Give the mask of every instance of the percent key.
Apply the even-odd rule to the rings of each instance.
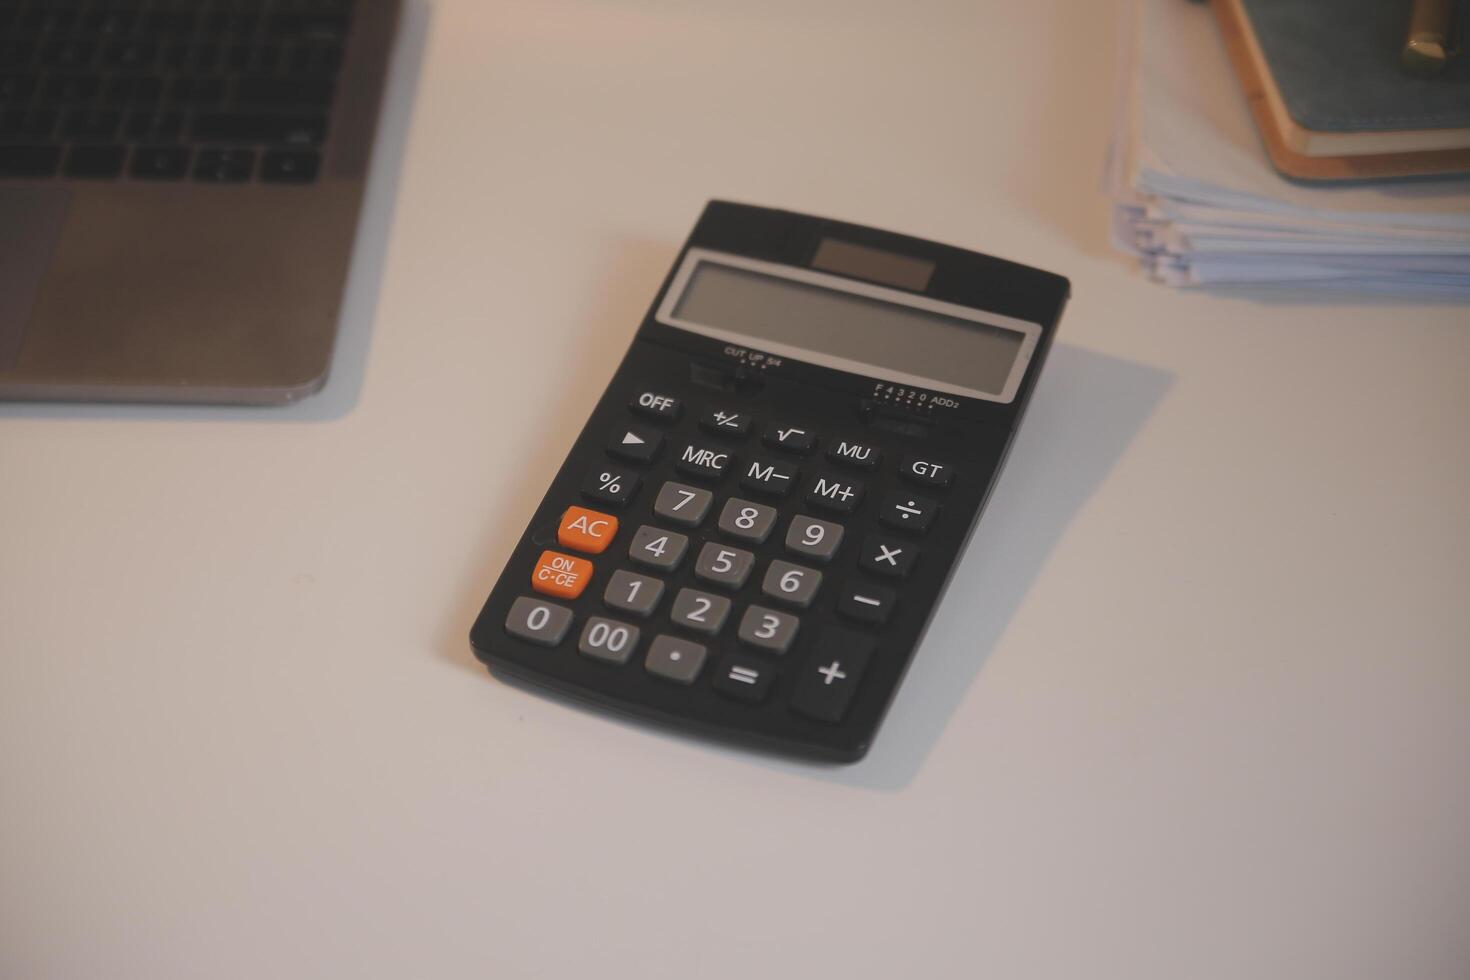
[[[632,497],[638,488],[640,480],[637,474],[617,467],[603,466],[593,471],[584,483],[581,491],[584,497],[601,503],[618,506],[625,505]]]

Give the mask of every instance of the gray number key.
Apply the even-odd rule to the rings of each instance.
[[[752,646],[775,653],[785,653],[789,648],[801,623],[796,616],[752,604],[745,612],[741,620],[737,634],[740,640]]]
[[[788,604],[803,608],[810,605],[820,585],[822,574],[815,570],[776,559],[770,563],[762,584],[762,590],[764,594]]]
[[[554,646],[562,641],[573,618],[571,610],[551,603],[523,596],[516,599],[511,607],[505,626],[507,632],[530,642],[547,646]]]
[[[580,652],[591,657],[619,664],[626,663],[637,647],[640,631],[636,626],[601,617],[590,617],[583,630],[578,647]]]
[[[671,570],[677,567],[688,547],[688,538],[684,535],[659,529],[648,525],[642,525],[637,530],[630,544],[629,555],[631,560],[650,567],[663,570]]]
[[[732,607],[729,599],[686,588],[677,593],[669,616],[674,623],[694,631],[713,635],[721,629]]]
[[[774,508],[738,498],[731,498],[727,501],[722,510],[718,522],[719,530],[730,536],[757,543],[763,543],[769,535],[776,520],[777,513]]]
[[[785,546],[792,551],[825,562],[831,559],[842,539],[844,532],[843,526],[803,515],[799,515],[793,518],[785,538]]]
[[[738,589],[744,584],[754,566],[755,556],[750,552],[710,542],[704,545],[695,563],[694,572],[698,578],[733,589]]]
[[[703,645],[684,639],[661,634],[654,638],[645,661],[645,669],[654,675],[685,685],[692,684],[700,672],[707,657],[707,650]]]
[[[713,501],[713,495],[710,491],[671,481],[663,484],[655,500],[653,511],[655,515],[672,523],[690,527],[698,526],[704,519]]]
[[[659,579],[641,575],[619,568],[611,576],[604,592],[604,602],[610,607],[644,617],[648,616],[659,603],[665,584]]]

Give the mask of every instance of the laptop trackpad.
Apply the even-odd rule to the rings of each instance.
[[[11,188],[0,189],[0,249],[0,373],[14,368],[39,288],[52,259],[72,196],[71,191],[64,188]]]

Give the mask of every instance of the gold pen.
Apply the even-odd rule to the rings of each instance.
[[[1456,17],[1455,0],[1413,0],[1406,36],[1401,55],[1401,65],[1406,72],[1422,76],[1431,76],[1443,70],[1457,53],[1455,41]]]

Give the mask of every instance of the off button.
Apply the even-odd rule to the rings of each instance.
[[[658,421],[669,422],[676,421],[682,413],[682,402],[674,397],[652,390],[646,390],[636,393],[629,405],[630,410]]]

